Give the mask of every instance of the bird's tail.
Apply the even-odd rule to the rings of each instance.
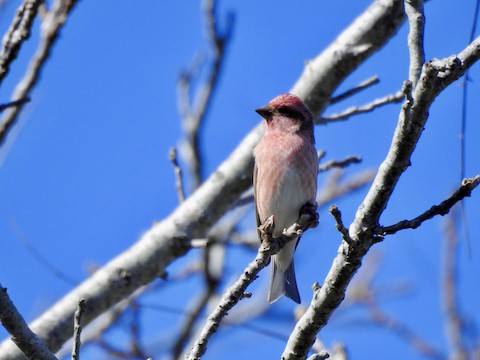
[[[270,287],[268,297],[269,304],[274,302],[283,295],[285,295],[297,303],[300,304],[301,301],[297,286],[295,274],[293,258],[288,268],[284,271],[277,265],[275,260],[275,256],[272,257],[272,266],[270,283]]]

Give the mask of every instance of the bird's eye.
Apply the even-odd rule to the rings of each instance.
[[[278,108],[278,112],[282,115],[294,118],[300,119],[302,118],[302,114],[296,111],[289,107],[288,107],[283,106]]]

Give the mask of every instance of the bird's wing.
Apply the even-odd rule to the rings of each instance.
[[[256,203],[256,202],[254,199],[255,215],[256,222],[257,228],[257,233],[260,240],[261,242],[260,236],[260,232],[258,229],[258,228],[261,224],[259,216],[258,209]],[[258,170],[256,163],[255,163],[253,175],[253,182],[254,194],[254,198],[255,200],[257,195],[256,192],[256,182]]]

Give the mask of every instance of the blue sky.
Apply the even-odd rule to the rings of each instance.
[[[1,246],[0,281],[29,322],[73,287],[55,276],[21,244],[24,237],[53,265],[80,283],[92,267],[101,266],[135,242],[153,223],[168,215],[178,205],[168,150],[182,138],[176,99],[176,82],[182,69],[188,66],[197,51],[207,49],[199,5],[185,1],[139,1],[135,2],[81,1],[72,13],[15,130],[0,150],[0,242]],[[253,110],[292,87],[307,60],[315,56],[339,34],[371,1],[298,2],[220,1],[221,24],[228,10],[236,15],[234,35],[228,49],[225,67],[202,133],[205,173],[210,174],[261,119]],[[415,231],[408,230],[389,237],[371,251],[381,254],[382,262],[375,284],[382,288],[406,280],[413,288],[406,296],[387,297],[379,304],[384,311],[402,320],[442,351],[446,351],[439,293],[440,286],[441,220],[436,218]],[[381,221],[386,225],[415,216],[448,197],[459,184],[459,140],[462,86],[459,80],[434,102],[427,125],[407,171],[402,177]],[[386,155],[397,120],[400,105],[390,105],[375,112],[315,129],[317,148],[327,150],[327,159],[341,159],[350,155],[361,155],[363,162],[346,170],[347,177],[367,169],[376,169]],[[355,358],[381,358],[383,353],[392,351],[391,359],[422,358],[390,332],[369,325],[363,312],[345,309],[337,312],[321,335],[327,346],[340,339]],[[379,75],[381,83],[327,110],[329,114],[397,91],[408,76],[407,27],[403,26],[397,36],[346,80],[338,92],[349,89],[372,75]],[[475,1],[465,0],[453,6],[448,0],[437,0],[426,3],[425,58],[450,56],[464,48],[468,42]],[[296,253],[297,278],[304,305],[309,303],[312,282],[323,282],[340,242],[332,217],[323,208],[319,227],[305,235]],[[479,323],[480,317],[476,309],[480,299],[478,280],[480,249],[476,235],[479,231],[478,195],[477,191],[466,202],[472,252],[469,260],[463,242],[460,254],[460,303],[467,316]],[[227,328],[215,337],[205,358],[212,359],[233,349],[232,360],[258,355],[260,344],[263,357],[280,357],[284,342],[238,328]],[[466,176],[480,174],[479,148],[478,64],[472,69],[468,108],[467,159]],[[293,325],[291,314],[294,304],[282,299],[252,323],[288,335]],[[173,337],[183,320],[181,315],[151,311],[144,317],[149,340],[167,341],[166,330]],[[12,89],[22,75],[38,40],[38,20],[32,38],[26,43],[0,90],[0,102],[8,102]],[[192,301],[187,295],[200,286],[199,277],[183,283],[170,286],[148,303],[182,306]],[[227,257],[226,279],[231,282],[254,256],[254,252],[232,247]],[[350,224],[367,188],[337,202],[346,224]],[[0,11],[0,31],[5,32],[19,2],[8,2]],[[254,296],[265,296],[268,277],[265,272],[254,286]],[[174,273],[201,253],[194,251],[168,269]],[[241,223],[254,228],[253,213]],[[320,186],[325,180],[325,174],[319,178]],[[1,339],[7,335],[0,329]]]

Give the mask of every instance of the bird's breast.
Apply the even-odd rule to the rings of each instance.
[[[306,202],[315,200],[316,192],[316,182],[318,162],[314,145],[299,137],[283,138],[278,136],[272,139],[265,137],[255,150],[255,154],[257,169],[256,186],[256,198],[258,213],[262,223],[269,215],[274,215],[275,230],[273,235],[278,236],[283,230],[297,221],[300,209]]]

